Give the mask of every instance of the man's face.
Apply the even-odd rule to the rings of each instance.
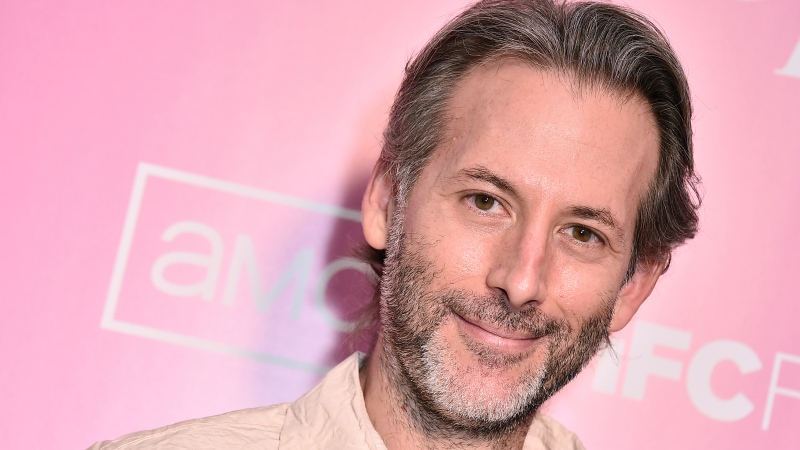
[[[519,420],[571,379],[596,351],[608,331],[623,328],[644,298],[631,298],[622,287],[629,261],[638,204],[656,170],[659,138],[651,111],[639,96],[625,97],[592,88],[577,92],[568,78],[509,60],[473,69],[458,85],[448,106],[448,128],[444,139],[412,189],[406,205],[393,214],[382,291],[383,351],[398,373],[392,375],[423,408],[443,420],[471,429]]]

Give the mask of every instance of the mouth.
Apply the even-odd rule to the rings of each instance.
[[[528,351],[540,341],[540,338],[535,337],[530,334],[523,331],[514,331],[503,329],[491,324],[468,320],[453,311],[453,314],[460,329],[474,341],[497,351],[516,354]]]

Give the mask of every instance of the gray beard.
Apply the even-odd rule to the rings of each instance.
[[[433,264],[418,253],[409,249],[402,233],[402,218],[393,221],[381,285],[381,309],[383,356],[381,367],[405,412],[410,425],[430,439],[459,439],[489,441],[502,441],[521,426],[526,426],[543,403],[576,376],[591,359],[607,338],[616,295],[612,292],[601,295],[598,313],[586,319],[576,334],[566,321],[548,318],[537,307],[513,311],[504,295],[481,295],[453,289],[431,292],[426,289],[438,276]],[[445,340],[436,338],[443,322],[455,313],[463,317],[474,318],[510,331],[524,331],[542,340],[548,347],[547,360],[538,367],[527,368],[510,389],[508,397],[499,399],[477,389],[465,389],[461,382],[464,374],[524,364],[527,353],[512,356],[502,355],[476,344],[467,347],[479,362],[472,367],[455,368],[448,355],[453,354]]]

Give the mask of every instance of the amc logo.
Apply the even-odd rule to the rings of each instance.
[[[366,265],[347,256],[351,244],[360,239],[360,212],[314,202],[177,170],[141,163],[138,167],[101,323],[102,328],[146,338],[201,349],[215,351],[314,372],[325,372],[336,359],[332,346],[349,328],[353,313],[370,294],[365,275]]]

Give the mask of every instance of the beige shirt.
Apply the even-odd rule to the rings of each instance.
[[[88,450],[140,450],[153,448],[206,450],[217,449],[280,449],[284,450],[307,449],[359,449],[386,450],[383,441],[372,425],[367,414],[359,379],[359,368],[363,355],[355,353],[329,372],[319,384],[295,402],[238,411],[211,417],[186,421],[154,430],[129,434],[113,441],[106,441],[95,444]],[[577,437],[553,419],[538,413],[526,437],[524,450],[585,450]]]

